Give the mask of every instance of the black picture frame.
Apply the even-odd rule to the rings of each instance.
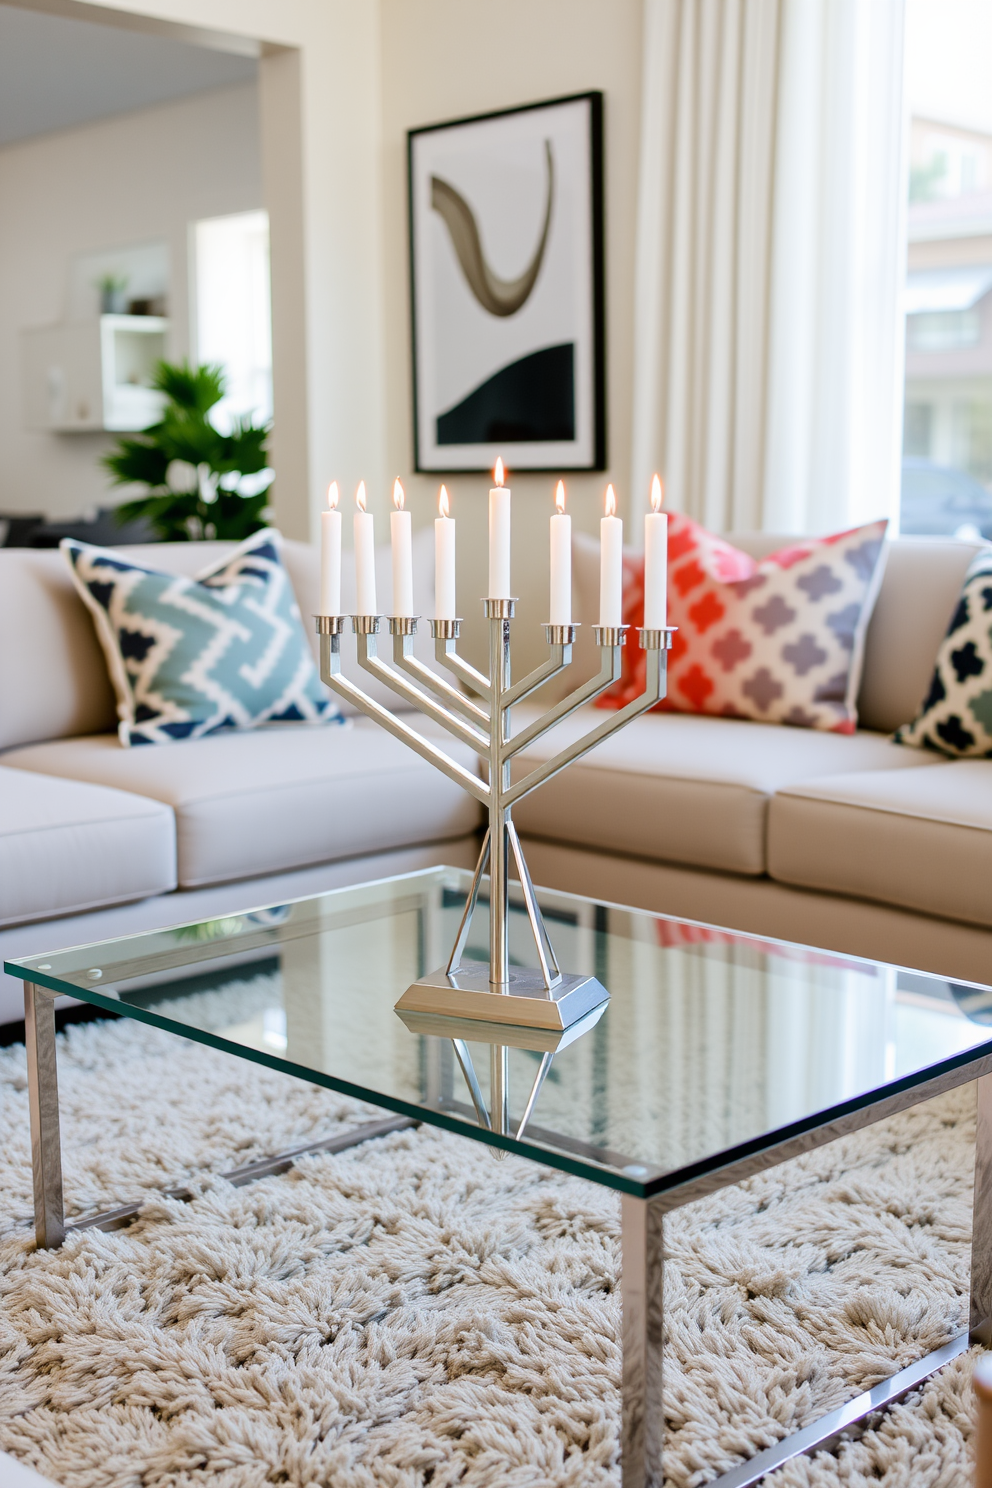
[[[416,128],[407,134],[409,252],[414,470],[430,474],[473,473],[490,469],[498,453],[513,471],[604,471],[607,457],[604,252],[603,93],[588,91]],[[534,243],[535,222],[540,236],[515,277],[501,277],[489,262],[492,242],[511,273],[521,267],[520,245]]]

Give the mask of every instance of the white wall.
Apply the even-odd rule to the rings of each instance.
[[[575,526],[591,531],[601,515],[606,481],[614,481],[624,510],[629,497],[632,374],[633,276],[640,99],[641,0],[507,0],[485,4],[453,0],[381,0],[384,293],[388,472],[404,477],[417,522],[433,519],[439,478],[413,476],[406,195],[406,131],[411,127],[592,89],[604,91],[607,374],[607,473],[567,475],[568,502]],[[553,511],[553,477],[516,474],[511,478],[514,498],[514,593],[547,593],[548,519]],[[483,475],[446,479],[459,525],[459,605],[470,624],[478,621],[479,606],[470,604],[470,596],[485,593],[486,495],[491,481]],[[521,643],[544,644],[538,625],[548,617],[526,606],[515,629]]]
[[[190,221],[262,206],[257,86],[244,83],[71,130],[61,131],[0,150],[0,451],[0,510],[42,511],[51,516],[72,516],[115,499],[97,461],[114,440],[105,435],[29,433],[24,429],[19,371],[19,328],[62,319],[72,254],[163,239],[169,244],[171,278],[172,356],[188,355],[187,231]]]

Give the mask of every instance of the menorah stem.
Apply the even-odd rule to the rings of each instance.
[[[489,1047],[491,1051],[490,1096],[490,1118],[492,1130],[503,1135],[509,1135],[509,1049],[506,1045],[494,1044]]]
[[[502,802],[510,783],[510,764],[505,752],[509,741],[509,709],[503,702],[511,682],[510,643],[510,619],[513,609],[513,601],[489,601],[486,605],[490,626],[490,674],[492,693],[490,720],[490,956],[490,984],[494,992],[507,993],[509,989],[508,902],[509,855],[510,849],[508,830],[511,810]]]

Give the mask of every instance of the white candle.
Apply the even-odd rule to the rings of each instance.
[[[456,618],[455,520],[449,517],[449,501],[446,489],[442,484],[439,494],[439,516],[435,521],[435,618],[441,620],[452,620]]]
[[[509,488],[503,486],[504,474],[502,460],[497,459],[494,475],[495,483],[489,494],[489,577],[488,598],[506,599],[511,597],[510,584],[510,511],[511,493]]]
[[[552,625],[571,625],[571,518],[564,513],[565,493],[563,482],[558,481],[555,498],[557,511],[550,519],[550,593],[549,620]]]
[[[411,514],[405,510],[405,494],[400,481],[396,478],[393,489],[394,510],[390,516],[392,563],[393,616],[411,617],[414,613],[413,596],[412,539]]]
[[[336,480],[330,484],[327,494],[327,509],[321,513],[320,611],[322,615],[339,615],[341,607],[341,546],[342,516],[338,508],[339,492]]]
[[[606,491],[606,515],[601,521],[601,554],[600,625],[604,627],[619,627],[622,623],[622,559],[623,527],[622,520],[616,516],[616,497],[611,483]]]
[[[651,512],[646,514],[644,524],[644,547],[645,557],[644,580],[644,628],[661,629],[667,625],[667,568],[668,516],[661,509],[664,494],[661,480],[656,474],[652,482],[651,499]]]
[[[357,510],[354,517],[354,532],[356,575],[356,612],[360,615],[373,615],[377,613],[376,600],[374,530],[374,520],[371,513],[367,512],[365,482],[361,481],[356,494]]]

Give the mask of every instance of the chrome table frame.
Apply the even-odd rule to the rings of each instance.
[[[622,1488],[663,1488],[664,1419],[662,1410],[664,1214],[974,1080],[977,1088],[977,1125],[969,1330],[887,1380],[716,1479],[712,1488],[748,1488],[793,1457],[832,1447],[838,1440],[871,1426],[880,1412],[972,1345],[992,1346],[992,1054],[986,1054],[816,1127],[728,1161],[719,1169],[685,1181],[676,1188],[647,1199],[622,1191]],[[68,1229],[116,1229],[136,1218],[138,1203],[97,1215],[70,1226],[65,1225],[61,1164],[54,1007],[57,994],[25,980],[25,1014],[36,1236],[40,1249],[61,1246]],[[222,1176],[238,1184],[287,1169],[295,1156],[308,1151],[337,1151],[416,1123],[407,1116],[374,1122]],[[623,1171],[635,1183],[648,1173],[630,1166]],[[174,1197],[188,1197],[185,1190],[174,1190]]]

